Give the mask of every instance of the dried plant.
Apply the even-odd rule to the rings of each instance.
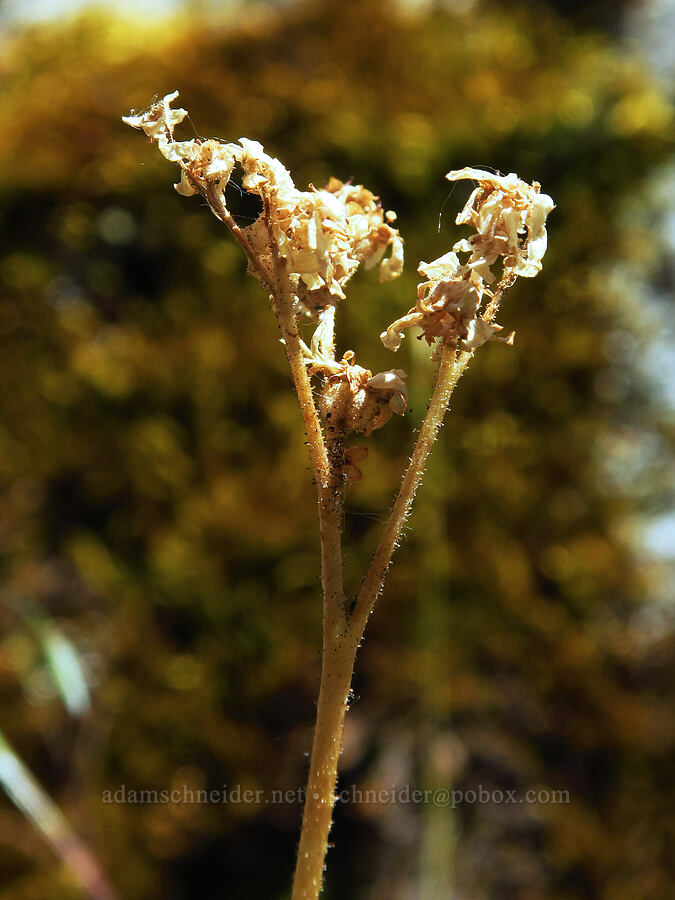
[[[513,174],[501,176],[470,167],[448,173],[448,181],[472,180],[478,183],[455,222],[475,230],[439,259],[419,265],[420,281],[415,305],[380,335],[384,346],[396,352],[407,328],[418,327],[439,364],[434,389],[398,493],[356,597],[347,599],[343,586],[342,531],[345,483],[362,479],[358,464],[368,455],[366,446],[344,444],[351,435],[367,436],[407,409],[406,373],[398,368],[374,374],[359,363],[351,350],[335,358],[336,311],[348,282],[362,263],[367,270],[379,265],[380,282],[399,277],[403,268],[403,240],[394,226],[396,214],[384,211],[377,197],[364,187],[331,179],[323,189],[298,190],[286,168],[254,141],[174,140],[174,129],[188,113],[171,107],[177,91],[154,103],[148,111],[123,118],[126,123],[145,132],[167,159],[180,165],[181,177],[176,189],[183,197],[199,193],[229,230],[248,258],[248,271],[263,284],[278,319],[304,421],[317,490],[322,562],[323,610],[323,650],[321,684],[292,899],[317,898],[321,890],[344,722],[357,648],[389,567],[454,389],[476,350],[489,340],[513,341],[494,320],[505,292],[519,276],[534,277],[540,270],[547,243],[546,218],[555,205],[536,183],[528,185]],[[252,225],[240,229],[226,205],[225,189],[236,166],[243,172],[242,187],[262,201],[262,212]],[[308,343],[301,335],[301,326],[314,328]]]

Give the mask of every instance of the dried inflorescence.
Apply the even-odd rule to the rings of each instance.
[[[380,282],[400,276],[403,268],[403,240],[392,224],[397,216],[391,211],[384,212],[378,197],[364,187],[331,178],[325,188],[299,191],[281,161],[267,155],[260,143],[242,137],[238,143],[196,139],[175,141],[174,129],[187,116],[187,111],[170,107],[178,95],[178,91],[153,104],[147,112],[123,118],[126,123],[145,132],[167,159],[181,166],[181,178],[175,189],[183,196],[203,195],[217,216],[227,214],[224,191],[236,166],[242,170],[241,187],[262,199],[262,213],[252,225],[237,230],[255,262],[248,271],[271,288],[282,277],[290,286],[297,318],[312,318],[318,323],[310,347],[301,343],[310,373],[322,376],[322,386],[318,408],[330,432],[367,434],[385,424],[394,412],[402,415],[407,407],[406,375],[401,369],[375,374],[353,362],[354,354],[347,352],[339,362],[335,359],[334,330],[336,301],[345,298],[344,287],[362,263],[366,269],[380,265]],[[353,479],[358,471],[348,459],[345,464]]]
[[[172,109],[171,104],[178,95],[177,91],[156,102],[144,113],[122,117],[125,123],[144,132],[157,145],[164,158],[181,165],[181,178],[179,183],[175,185],[177,192],[183,196],[190,196],[200,191],[204,192],[209,184],[226,186],[232,171],[241,153],[241,148],[234,144],[226,144],[214,139],[205,140],[197,139],[186,141],[175,141],[173,134],[175,127],[182,123],[188,112],[183,109]]]
[[[311,375],[322,378],[317,407],[329,434],[342,440],[349,432],[367,435],[407,409],[406,373],[399,368],[375,374],[356,363],[351,350],[336,360],[334,334],[336,302],[345,297],[344,287],[362,263],[367,270],[379,264],[381,282],[400,276],[403,268],[403,241],[394,225],[396,213],[384,212],[378,198],[364,187],[332,178],[323,189],[298,190],[283,163],[266,154],[260,143],[242,137],[238,143],[196,139],[175,141],[174,130],[188,114],[171,106],[178,91],[153,104],[146,112],[124,118],[126,123],[145,132],[166,158],[180,165],[181,177],[176,189],[183,197],[201,193],[215,213],[230,227],[249,255],[249,272],[261,280],[273,295],[283,284],[290,293],[296,320],[311,319],[317,324],[310,345],[299,342]],[[535,183],[528,185],[513,174],[502,176],[466,167],[445,176],[451,181],[472,179],[479,183],[455,222],[473,227],[476,233],[455,243],[451,251],[433,262],[418,265],[424,280],[419,285],[416,305],[380,336],[387,349],[398,350],[406,327],[418,326],[429,344],[440,342],[472,351],[490,339],[511,340],[497,336],[502,327],[492,322],[502,293],[520,275],[530,278],[538,273],[546,246],[546,218],[554,203]],[[227,209],[224,191],[236,167],[241,173],[241,187],[262,200],[262,211],[253,225],[238,229]],[[354,463],[364,458],[360,447],[345,452],[344,471],[355,480],[361,475]],[[501,259],[501,273],[495,274],[492,266]],[[489,298],[486,311],[480,312],[485,298]]]
[[[395,351],[399,348],[405,328],[420,326],[423,336],[430,344],[437,340],[457,339],[464,350],[474,350],[490,339],[511,341],[513,336],[499,337],[500,326],[491,321],[491,316],[481,317],[480,311],[484,296],[493,299],[495,292],[488,287],[497,279],[492,267],[501,257],[502,268],[499,284],[503,287],[511,285],[517,276],[534,277],[541,269],[541,260],[547,247],[546,218],[554,207],[552,199],[541,192],[538,182],[529,185],[513,174],[499,176],[477,169],[466,168],[448,173],[447,180],[473,179],[479,182],[457,219],[456,224],[468,224],[476,230],[476,234],[456,242],[450,252],[430,263],[421,263],[417,271],[425,278],[418,286],[418,302],[405,316],[395,321],[380,337],[386,347]],[[470,254],[465,263],[460,262],[459,254]]]
[[[166,158],[181,165],[181,179],[176,188],[184,197],[199,192],[213,204],[214,196],[224,204],[223,193],[236,164],[243,169],[242,187],[262,200],[263,212],[255,224],[241,230],[264,269],[272,266],[275,256],[283,261],[300,310],[314,318],[322,311],[344,297],[344,287],[362,262],[367,270],[380,262],[380,280],[385,281],[401,275],[403,264],[403,242],[398,232],[390,223],[396,220],[395,214],[383,211],[378,198],[362,186],[346,184],[332,178],[325,188],[301,191],[296,188],[290,174],[280,161],[266,154],[260,143],[244,138],[237,143],[225,143],[215,140],[174,141],[174,129],[187,115],[186,110],[170,108],[178,93],[174,92],[156,103],[145,113],[123,118],[126,123],[145,132]],[[392,253],[385,258],[388,247]]]

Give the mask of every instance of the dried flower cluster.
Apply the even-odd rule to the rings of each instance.
[[[224,205],[224,191],[236,165],[242,167],[242,188],[262,199],[263,211],[254,224],[239,230],[259,264],[248,271],[270,286],[275,282],[274,265],[282,262],[294,295],[297,317],[308,317],[319,322],[310,348],[303,344],[311,374],[321,374],[325,382],[319,409],[325,421],[341,422],[344,434],[352,432],[367,434],[385,424],[394,412],[402,415],[407,406],[406,374],[400,369],[372,375],[371,371],[353,364],[354,354],[348,351],[340,362],[335,359],[333,338],[335,303],[345,297],[344,287],[362,262],[366,270],[380,264],[380,282],[400,276],[403,269],[403,240],[392,224],[397,214],[383,210],[378,197],[361,185],[354,185],[331,178],[324,189],[297,190],[287,169],[276,159],[267,155],[260,143],[243,138],[237,143],[224,143],[215,139],[175,141],[174,129],[187,115],[186,110],[170,108],[179,92],[174,92],[156,103],[144,113],[123,118],[126,123],[145,132],[167,159],[180,164],[181,178],[175,189],[184,197],[201,192],[217,214]]]
[[[541,260],[547,247],[546,218],[554,207],[552,198],[541,193],[539,183],[528,185],[512,173],[506,176],[495,175],[479,169],[465,168],[447,173],[446,178],[451,181],[470,179],[479,182],[455,223],[471,225],[477,233],[455,243],[451,251],[430,263],[420,263],[418,270],[425,280],[418,285],[417,303],[405,316],[395,321],[381,336],[384,345],[394,352],[400,347],[404,329],[418,325],[429,344],[438,339],[457,338],[464,350],[474,350],[490,339],[512,341],[513,335],[503,338],[497,336],[502,327],[489,320],[492,309],[485,318],[479,315],[484,296],[493,299],[495,294],[488,286],[497,278],[491,267],[501,258],[502,268],[499,286],[510,286],[517,276],[534,277],[541,269]],[[469,254],[465,263],[461,263],[458,254]]]
[[[221,219],[227,211],[223,194],[236,166],[240,166],[242,187],[262,200],[263,211],[254,223],[237,231],[256,263],[248,269],[272,291],[281,265],[292,292],[296,317],[313,319],[318,324],[309,347],[301,341],[306,364],[324,379],[318,409],[331,433],[366,435],[385,424],[393,413],[402,414],[407,407],[406,373],[399,368],[375,374],[355,362],[352,350],[337,361],[334,346],[335,304],[345,297],[344,287],[362,262],[366,270],[380,264],[380,281],[396,278],[403,270],[403,240],[391,223],[396,220],[395,212],[384,212],[378,198],[365,188],[331,178],[324,189],[297,190],[288,170],[276,159],[267,155],[260,143],[242,137],[237,144],[211,139],[174,140],[174,130],[188,112],[170,107],[178,91],[153,104],[147,112],[123,118],[126,123],[145,132],[167,159],[181,166],[181,178],[175,189],[184,197],[200,192]],[[546,247],[546,217],[555,205],[536,182],[529,186],[513,173],[503,177],[478,169],[466,168],[448,173],[448,181],[471,179],[479,182],[455,222],[472,226],[476,234],[457,241],[449,252],[430,263],[420,263],[418,270],[424,279],[418,286],[417,304],[380,335],[386,348],[397,351],[405,329],[417,325],[429,344],[451,341],[472,352],[490,339],[512,341],[513,335],[500,337],[501,326],[492,321],[499,299],[490,287],[497,279],[492,267],[501,258],[502,267],[497,289],[509,287],[518,275],[531,278],[539,272]],[[481,314],[485,297],[494,302]]]
[[[174,129],[187,115],[186,110],[170,108],[178,93],[174,92],[155,104],[145,113],[123,118],[126,123],[145,132],[158,146],[165,158],[181,165],[181,178],[175,189],[182,195],[223,193],[235,166],[239,164],[243,171],[242,187],[261,198],[264,212],[255,223],[242,231],[265,268],[271,268],[275,256],[284,260],[287,274],[295,291],[298,303],[308,315],[314,316],[345,296],[344,287],[362,262],[367,270],[380,263],[380,281],[390,280],[401,274],[403,267],[403,240],[391,224],[397,218],[393,212],[384,212],[377,197],[361,185],[353,185],[331,178],[324,189],[298,190],[286,168],[276,159],[267,155],[260,143],[244,138],[237,143],[224,143],[216,139],[174,141]],[[389,246],[392,255],[384,257]]]

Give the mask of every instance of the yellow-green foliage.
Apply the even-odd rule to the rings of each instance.
[[[348,492],[348,559],[364,565],[412,438],[432,373],[423,346],[409,339],[395,358],[380,346],[378,333],[413,302],[417,260],[437,257],[455,241],[453,218],[467,196],[461,187],[448,199],[443,173],[469,163],[538,180],[556,200],[543,275],[512,290],[499,320],[517,333],[515,347],[485,346],[460,386],[401,551],[359,657],[355,703],[348,724],[344,782],[569,789],[571,804],[439,811],[346,806],[337,811],[335,864],[329,866],[328,897],[394,896],[383,875],[402,882],[419,868],[426,884],[448,878],[451,830],[461,832],[455,874],[464,896],[629,900],[666,896],[664,827],[669,729],[662,701],[663,658],[641,615],[650,577],[625,541],[625,521],[657,494],[662,438],[651,438],[651,472],[625,469],[655,417],[629,348],[640,337],[641,315],[623,313],[612,271],[658,272],[660,240],[631,212],[666,156],[671,110],[637,63],[600,37],[576,32],[543,9],[477,7],[473,14],[404,17],[391,4],[369,1],[276,10],[258,7],[221,27],[192,18],[149,27],[88,14],[67,25],[34,28],[3,48],[0,156],[0,476],[7,487],[0,505],[3,591],[40,604],[78,646],[91,673],[94,707],[76,736],[42,676],[28,633],[11,605],[4,609],[0,670],[2,721],[13,744],[91,844],[124,897],[283,897],[291,874],[299,805],[134,806],[101,804],[103,789],[243,786],[268,790],[303,786],[318,673],[320,601],[314,498],[296,405],[268,303],[225,231],[196,198],[182,199],[171,188],[177,172],[119,121],[128,110],[176,88],[203,136],[258,138],[290,167],[298,184],[353,176],[382,196],[406,239],[407,275],[389,285],[359,274],[340,313],[374,371],[401,364],[411,372],[411,414],[375,436],[362,483]],[[12,898],[64,897],[69,883],[25,823],[7,808],[17,844],[0,847]],[[447,841],[447,854],[428,851],[434,840]]]

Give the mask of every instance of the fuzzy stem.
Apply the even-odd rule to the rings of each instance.
[[[292,900],[317,900],[321,891],[324,866],[335,798],[335,787],[346,710],[356,654],[368,618],[383,585],[385,575],[424,473],[427,461],[446,412],[452,392],[473,354],[447,343],[443,347],[433,394],[399,492],[348,621],[345,614],[342,554],[343,475],[343,434],[331,434],[325,440],[315,405],[296,320],[293,293],[287,277],[285,261],[275,254],[273,274],[262,264],[227,210],[221,192],[208,188],[207,199],[215,215],[223,221],[245,252],[251,265],[269,290],[280,327],[307,434],[309,453],[317,486],[321,543],[323,602],[323,651],[319,697],[300,841],[292,891]]]
[[[340,440],[325,442],[315,403],[299,336],[293,305],[293,296],[282,264],[277,264],[277,289],[273,296],[274,306],[282,333],[295,387],[298,397],[308,439],[309,452],[317,485],[322,561],[322,578],[324,613],[324,650],[328,644],[330,636],[339,635],[344,624],[344,599],[341,537],[342,533],[342,453]]]
[[[329,646],[324,648],[320,688],[309,775],[304,807],[302,827],[291,900],[317,900],[321,891],[324,865],[335,797],[338,763],[342,742],[343,727],[355,658],[356,648],[351,642],[338,638]]]
[[[432,397],[399,491],[379,542],[354,604],[348,625],[349,632],[359,641],[376,600],[382,589],[386,573],[401,536],[406,519],[409,513],[417,490],[422,480],[428,458],[444,418],[452,393],[473,355],[471,351],[458,351],[452,344],[444,344]]]
[[[224,201],[222,191],[209,184],[206,190],[206,198],[213,212],[228,228],[245,253],[253,270],[257,272],[263,283],[269,290],[282,334],[303,418],[318,496],[322,559],[322,580],[324,603],[324,647],[327,633],[337,634],[344,623],[344,599],[341,539],[342,521],[342,464],[341,447],[333,442],[330,453],[327,449],[314,401],[293,307],[293,296],[286,271],[285,262],[278,253],[274,255],[274,273],[270,272],[262,263],[235,222]]]
[[[232,216],[225,203],[223,191],[209,181],[204,189],[204,195],[213,214],[224,223],[244,252],[253,271],[257,272],[264,286],[272,293],[274,292],[274,279],[251,246]]]
[[[225,206],[222,193],[209,187],[206,197],[213,212],[226,225],[246,254],[252,267],[269,291],[279,324],[303,418],[318,497],[318,509],[321,543],[323,603],[323,651],[320,688],[298,857],[293,887],[293,898],[317,898],[321,888],[323,868],[332,816],[338,757],[340,752],[347,696],[349,692],[355,656],[355,647],[341,653],[340,647],[345,623],[342,552],[343,478],[343,434],[332,434],[325,441],[313,396],[295,316],[293,292],[289,283],[284,260],[275,253],[273,274],[262,264]]]
[[[319,895],[331,821],[338,760],[341,745],[343,725],[355,656],[355,648],[343,646],[345,611],[341,541],[342,527],[342,434],[332,435],[324,442],[297,329],[290,290],[282,288],[275,293],[274,302],[305,424],[318,490],[322,559],[323,606],[323,651],[320,688],[300,842],[292,896],[294,900],[315,898]],[[283,285],[283,277],[278,277],[278,283]]]

